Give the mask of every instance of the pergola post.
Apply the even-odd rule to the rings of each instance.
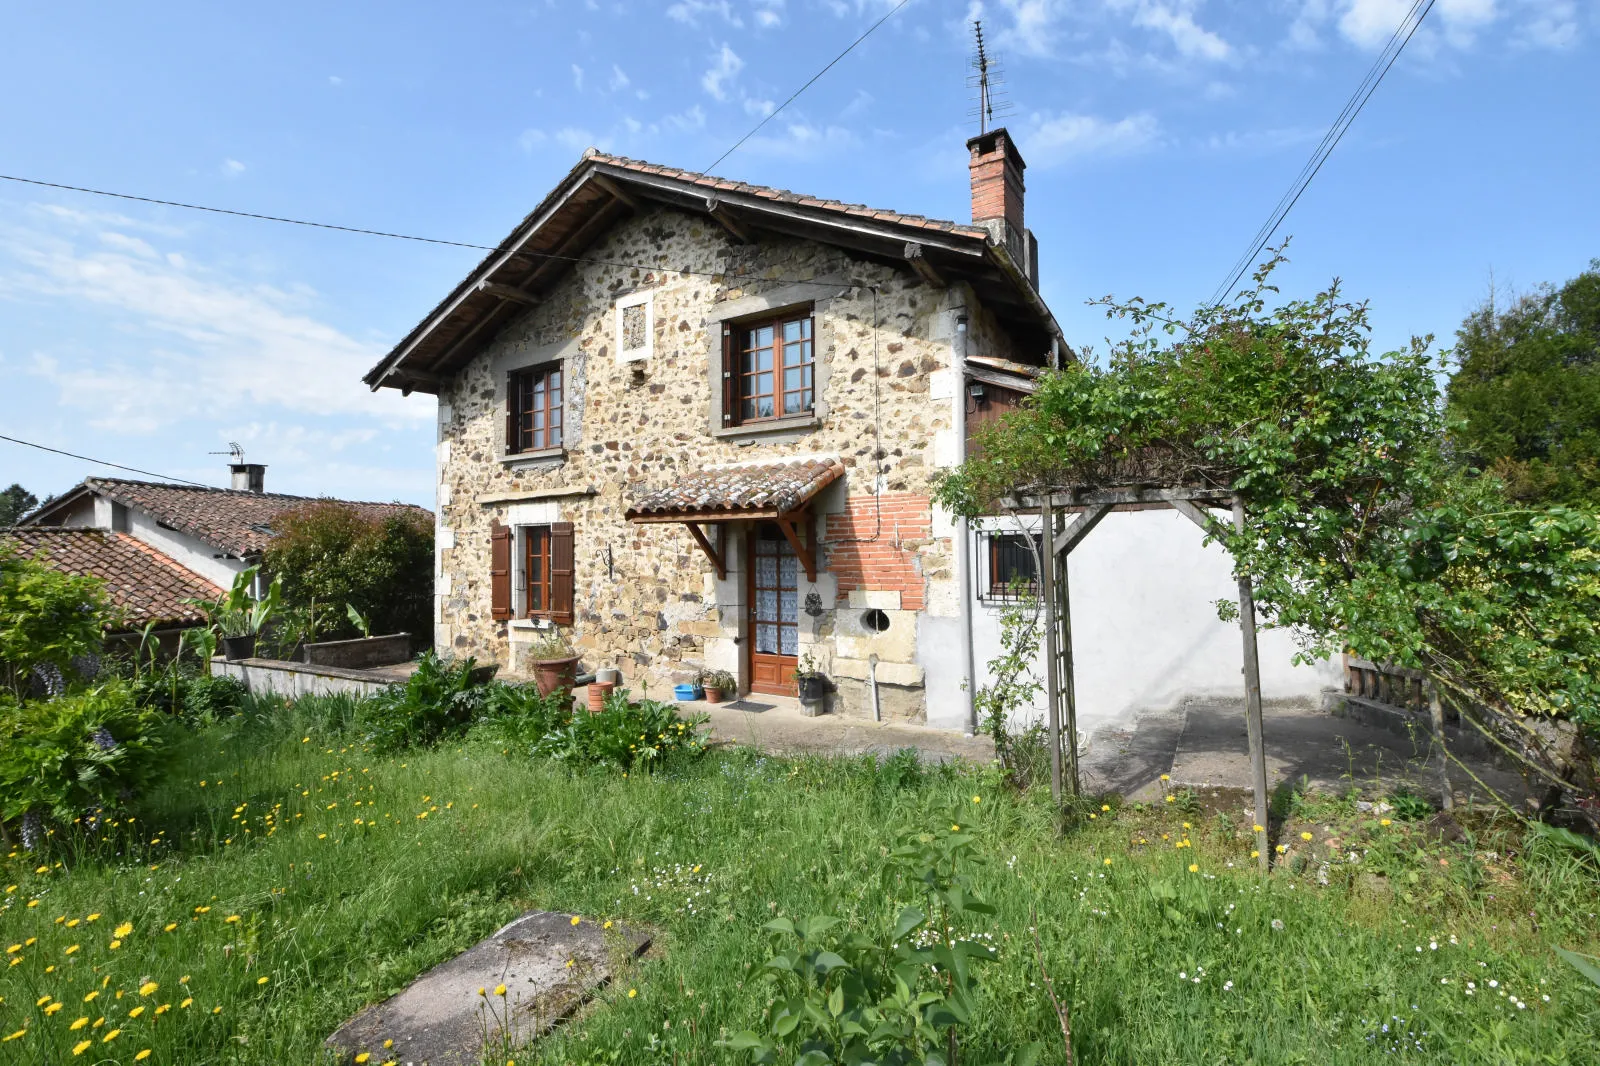
[[[1247,729],[1254,791],[1256,847],[1260,869],[1268,871],[1270,861],[1266,828],[1268,824],[1268,788],[1264,749],[1260,679],[1252,580],[1248,573],[1238,575],[1240,623],[1243,645],[1243,670],[1245,685]],[[1243,533],[1245,527],[1245,513],[1242,501],[1235,496],[1232,507],[1235,532]]]
[[[1072,643],[1073,639],[1070,604],[1068,549],[1055,556],[1059,530],[1052,528],[1046,533],[1046,544],[1053,557],[1055,610],[1057,639],[1057,657],[1060,664],[1058,682],[1062,721],[1061,725],[1066,758],[1066,786],[1072,797],[1077,800],[1081,794],[1078,764],[1075,691],[1075,668]]]
[[[1057,603],[1055,570],[1054,511],[1050,495],[1046,493],[1041,495],[1040,510],[1042,534],[1040,556],[1040,585],[1044,603],[1045,625],[1047,723],[1051,762],[1051,792],[1053,804],[1059,809],[1062,797],[1062,756],[1059,694],[1061,687],[1057,641],[1056,608]]]

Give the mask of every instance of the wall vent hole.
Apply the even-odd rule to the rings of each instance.
[[[890,627],[890,619],[886,612],[877,608],[870,608],[861,615],[860,621],[863,628],[867,631],[873,633],[882,633]]]

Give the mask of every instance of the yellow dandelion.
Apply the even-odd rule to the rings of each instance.
[[[192,1005],[193,1001],[192,997],[187,997],[179,1003],[179,1009],[186,1009]]]
[[[1160,780],[1164,782],[1170,781],[1170,775],[1166,774],[1160,775]]]
[[[507,992],[507,988],[503,983],[497,985],[494,990],[495,994],[500,997],[504,997]]]
[[[13,1041],[25,1037],[28,1029],[24,1028],[13,1032],[0,1039],[0,1043]]]
[[[1392,821],[1388,818],[1380,819],[1380,826],[1387,827],[1392,825]]]
[[[1190,873],[1199,873],[1199,868],[1197,864],[1191,863],[1188,868]]]
[[[1313,834],[1307,831],[1303,831],[1300,835],[1301,840],[1309,842],[1313,839]]]
[[[124,938],[131,934],[134,928],[131,923],[124,922],[115,928],[113,934],[117,938]]]
[[[1284,844],[1280,844],[1276,846],[1276,851],[1280,854],[1284,854],[1287,852],[1287,848]]]
[[[119,949],[123,942],[119,939],[113,939],[108,946],[110,950],[115,950]]]
[[[234,914],[228,916],[225,920],[226,923],[232,924],[237,923],[241,920],[239,915]]]
[[[1250,856],[1253,859],[1257,859],[1261,856],[1259,850],[1252,850]]]
[[[53,1015],[63,1009],[64,1004],[60,1002],[53,1002],[44,1008],[45,1015]]]
[[[139,1051],[134,1057],[134,1061],[138,1062],[149,1058],[153,1052],[149,1048]]]
[[[486,988],[480,986],[477,991],[477,994],[481,997],[485,997],[487,993]]]
[[[1112,865],[1112,859],[1108,857],[1103,859],[1103,865],[1108,866],[1108,867]]]
[[[92,990],[83,997],[83,1001],[87,1003],[93,1001],[100,994],[98,990]]]
[[[75,1020],[69,1027],[69,1031],[75,1031],[80,1029],[87,1025],[89,1021],[86,1015]]]
[[[257,981],[258,986],[265,985],[269,982],[270,978],[269,976],[261,976]]]
[[[87,915],[85,920],[91,922],[99,920],[103,916],[99,913],[92,913]]]
[[[952,832],[959,832],[961,827],[957,824],[952,824],[951,829]]]
[[[159,989],[159,985],[155,982],[151,981],[141,985],[138,991],[140,995],[146,997],[152,994]]]
[[[1167,795],[1165,798],[1165,801],[1170,804],[1175,802],[1175,797],[1171,795]]]
[[[354,1061],[358,1066],[367,1062],[370,1058],[370,1053],[366,1052],[363,1052],[355,1056]]]
[[[128,1012],[129,1018],[139,1018],[144,1012],[146,1008],[142,1005],[141,1005],[134,1008]]]
[[[214,1015],[218,1015],[222,1012],[222,1008],[220,1005],[213,1008],[211,1013]]]
[[[1111,807],[1107,804],[1103,804],[1101,808],[1101,812],[1111,812]]]
[[[573,926],[577,926],[581,923],[581,918],[575,914],[571,919],[570,924]]]
[[[64,954],[70,955],[77,952],[80,946],[74,943],[65,949]]]
[[[107,1032],[102,1039],[102,1043],[109,1043],[120,1034],[120,1028],[114,1028]]]
[[[163,932],[168,933],[174,931],[177,927],[177,923],[172,922],[163,927]]]
[[[73,1047],[72,1052],[73,1056],[79,1056],[92,1045],[92,1040],[82,1040]]]
[[[627,994],[629,999],[636,998],[637,994],[637,990],[634,988],[630,988]]]

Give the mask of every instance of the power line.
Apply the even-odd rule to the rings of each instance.
[[[29,441],[0,434],[1,440],[77,459],[95,464],[132,472],[169,481],[178,482],[202,488],[215,488],[215,487],[187,479],[166,475],[73,453]]]
[[[1272,212],[1258,230],[1244,253],[1235,262],[1228,277],[1215,291],[1210,302],[1214,305],[1220,304],[1260,254],[1360,113],[1433,7],[1435,0],[1415,0],[1367,73]]]
[[[636,263],[507,248],[503,245],[493,246],[292,218],[157,198],[10,175],[0,174],[0,180],[41,187],[222,215],[363,235],[492,252],[503,252],[516,257],[548,260],[688,275],[739,280],[763,280],[802,284],[810,283],[825,284],[810,278],[773,277],[765,274],[735,274],[725,271],[703,270],[652,263]],[[871,287],[844,282],[850,289]]]
[[[703,173],[709,173],[724,160],[733,153],[839,62],[843,59],[882,25],[899,12],[911,0],[901,0],[898,4],[870,26],[848,46],[801,86],[781,104],[761,119],[757,124],[707,167]]]

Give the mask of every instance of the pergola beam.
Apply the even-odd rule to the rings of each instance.
[[[1065,556],[1094,529],[1111,510],[1113,505],[1101,503],[1089,505],[1063,530],[1054,536],[1053,543],[1054,553],[1058,556]]]
[[[798,558],[807,576],[808,581],[816,582],[816,564],[814,555],[809,545],[802,544],[791,513],[777,518],[776,523]]]

